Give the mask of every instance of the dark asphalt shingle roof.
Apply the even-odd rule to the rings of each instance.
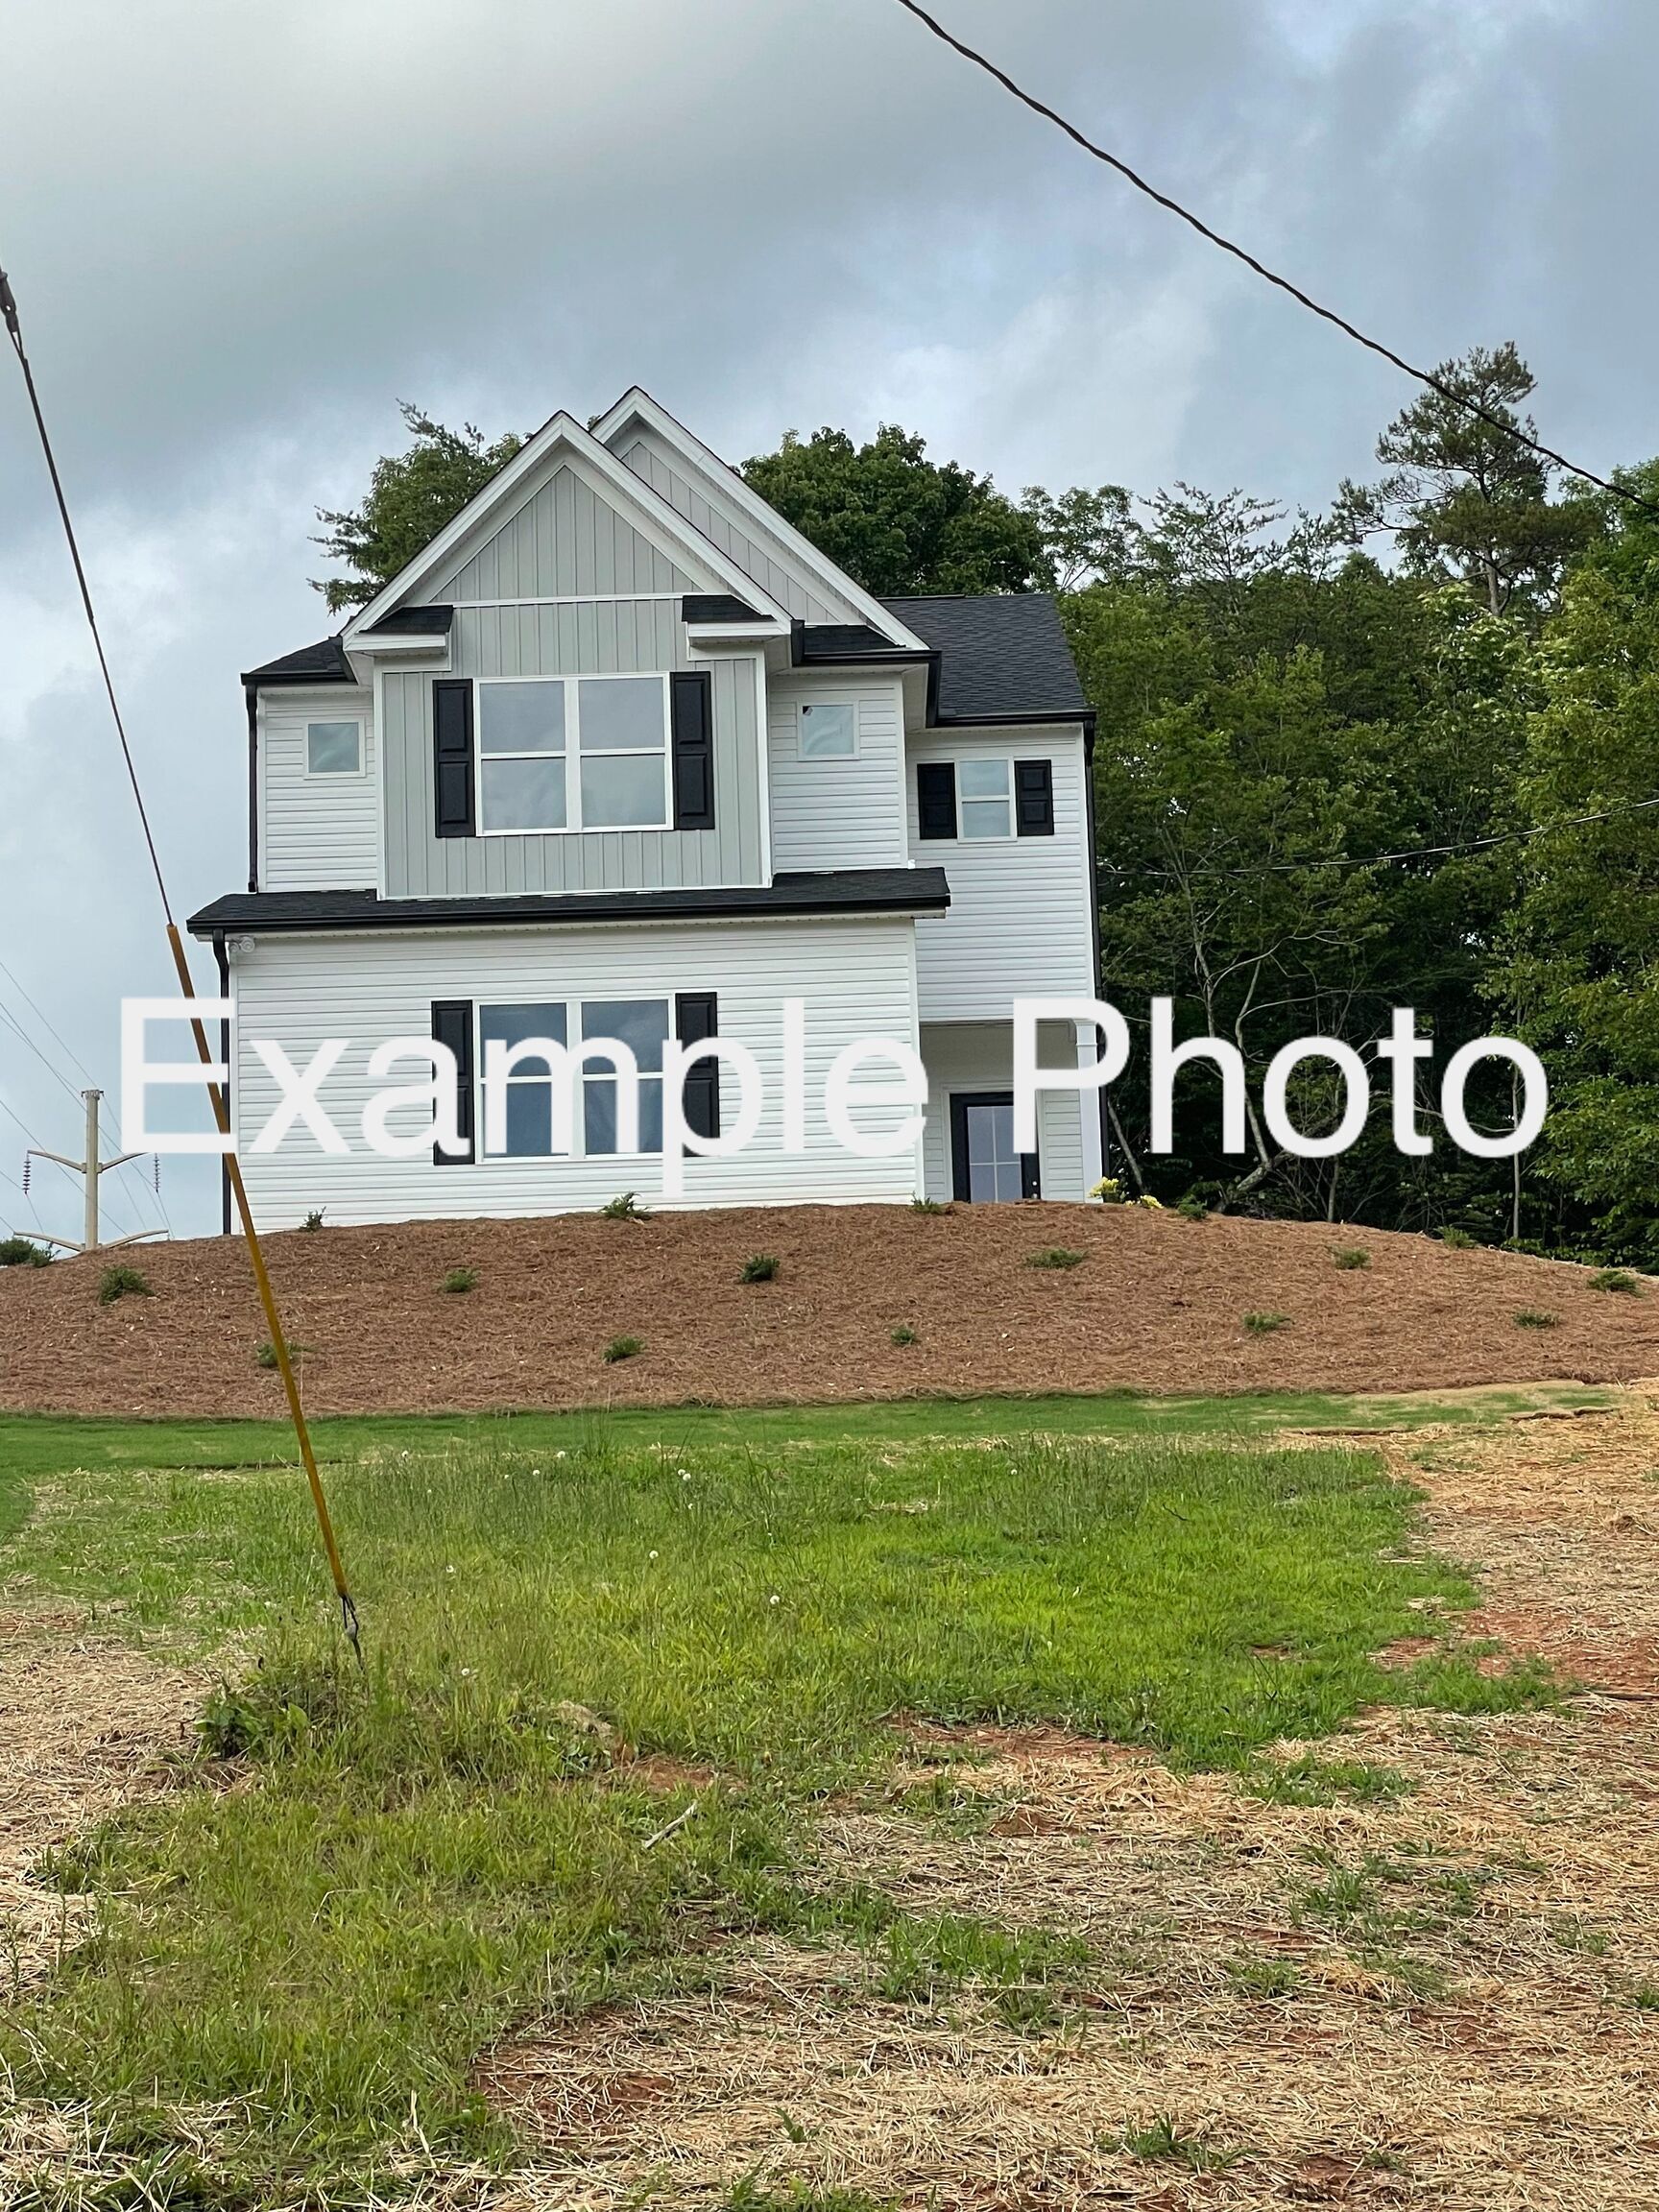
[[[1035,592],[980,595],[900,597],[881,602],[941,657],[937,714],[943,720],[1087,717],[1090,711],[1051,594]]]
[[[243,684],[355,683],[339,636],[332,636],[243,673]]]
[[[428,605],[407,605],[394,610],[363,632],[364,636],[446,636],[452,626],[455,611],[452,605],[432,604]]]
[[[1053,600],[1046,592],[892,598],[881,603],[940,656],[936,712],[943,722],[1086,718],[1090,712]],[[354,682],[340,637],[331,637],[244,674],[244,683],[276,685]],[[896,648],[866,625],[812,625],[801,633],[804,661],[893,658]],[[398,609],[374,628],[388,635],[440,634],[449,629],[453,609],[433,607]],[[743,620],[752,613],[731,595],[686,595],[683,610],[691,620]]]
[[[781,873],[770,885],[610,893],[381,900],[373,891],[337,889],[228,895],[191,916],[187,926],[198,936],[226,931],[545,926],[602,921],[944,911],[950,904],[949,881],[940,867],[898,867],[816,873]]]
[[[729,593],[690,593],[683,595],[681,606],[683,620],[688,624],[753,623],[762,619],[757,611],[736,595]]]

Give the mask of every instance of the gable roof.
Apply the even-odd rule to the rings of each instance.
[[[1093,711],[1082,688],[1052,594],[1038,592],[981,595],[936,595],[901,598],[885,602],[940,655],[934,719],[940,723],[1053,720],[1093,721]]]
[[[367,639],[398,609],[419,598],[420,591],[459,557],[464,544],[519,505],[544,473],[550,475],[562,457],[581,465],[601,481],[623,513],[681,566],[707,571],[712,589],[725,589],[742,597],[786,633],[789,617],[742,568],[679,515],[659,493],[567,413],[561,410],[542,425],[428,544],[349,622],[343,635],[347,647]]]
[[[613,448],[632,422],[640,423],[660,436],[717,495],[727,500],[806,573],[830,589],[834,597],[844,602],[895,645],[918,648],[923,641],[909,632],[901,613],[869,593],[755,492],[740,475],[639,386],[634,386],[593,424],[594,436]]]

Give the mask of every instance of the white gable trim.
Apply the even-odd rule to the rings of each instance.
[[[640,422],[656,432],[702,476],[797,560],[813,576],[856,609],[867,622],[897,646],[925,652],[927,648],[895,614],[846,574],[769,505],[738,474],[640,388],[636,385],[594,424],[594,436],[611,447],[632,421]]]
[[[704,573],[788,631],[788,615],[741,568],[682,518],[660,495],[566,412],[557,413],[398,575],[352,617],[342,637],[347,650],[373,650],[378,642],[361,635],[405,601],[419,605],[421,589],[455,559],[469,541],[508,515],[565,460],[589,481],[589,489],[619,506],[632,523],[675,565]]]

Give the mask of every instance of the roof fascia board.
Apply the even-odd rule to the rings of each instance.
[[[658,433],[698,471],[745,514],[895,644],[922,651],[926,643],[765,502],[732,468],[637,385],[625,394],[594,425],[594,436],[608,445],[632,420],[637,420]]]
[[[704,569],[722,585],[759,605],[757,611],[786,624],[787,615],[747,574],[682,517],[661,496],[565,410],[551,418],[398,575],[352,617],[342,637],[348,651],[361,650],[364,632],[385,618],[401,602],[418,599],[419,591],[478,534],[543,470],[550,476],[563,452],[588,469],[589,489],[615,495],[631,511],[629,517],[666,558],[693,572]]]

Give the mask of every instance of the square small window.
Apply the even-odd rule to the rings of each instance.
[[[961,835],[964,840],[988,840],[1013,837],[1012,763],[1004,758],[962,760],[958,766],[958,784],[961,803]]]
[[[358,775],[362,773],[362,725],[354,720],[309,722],[306,727],[306,773],[313,776]]]
[[[819,702],[801,705],[799,723],[799,752],[802,758],[853,757],[856,752],[856,709],[851,702]]]

